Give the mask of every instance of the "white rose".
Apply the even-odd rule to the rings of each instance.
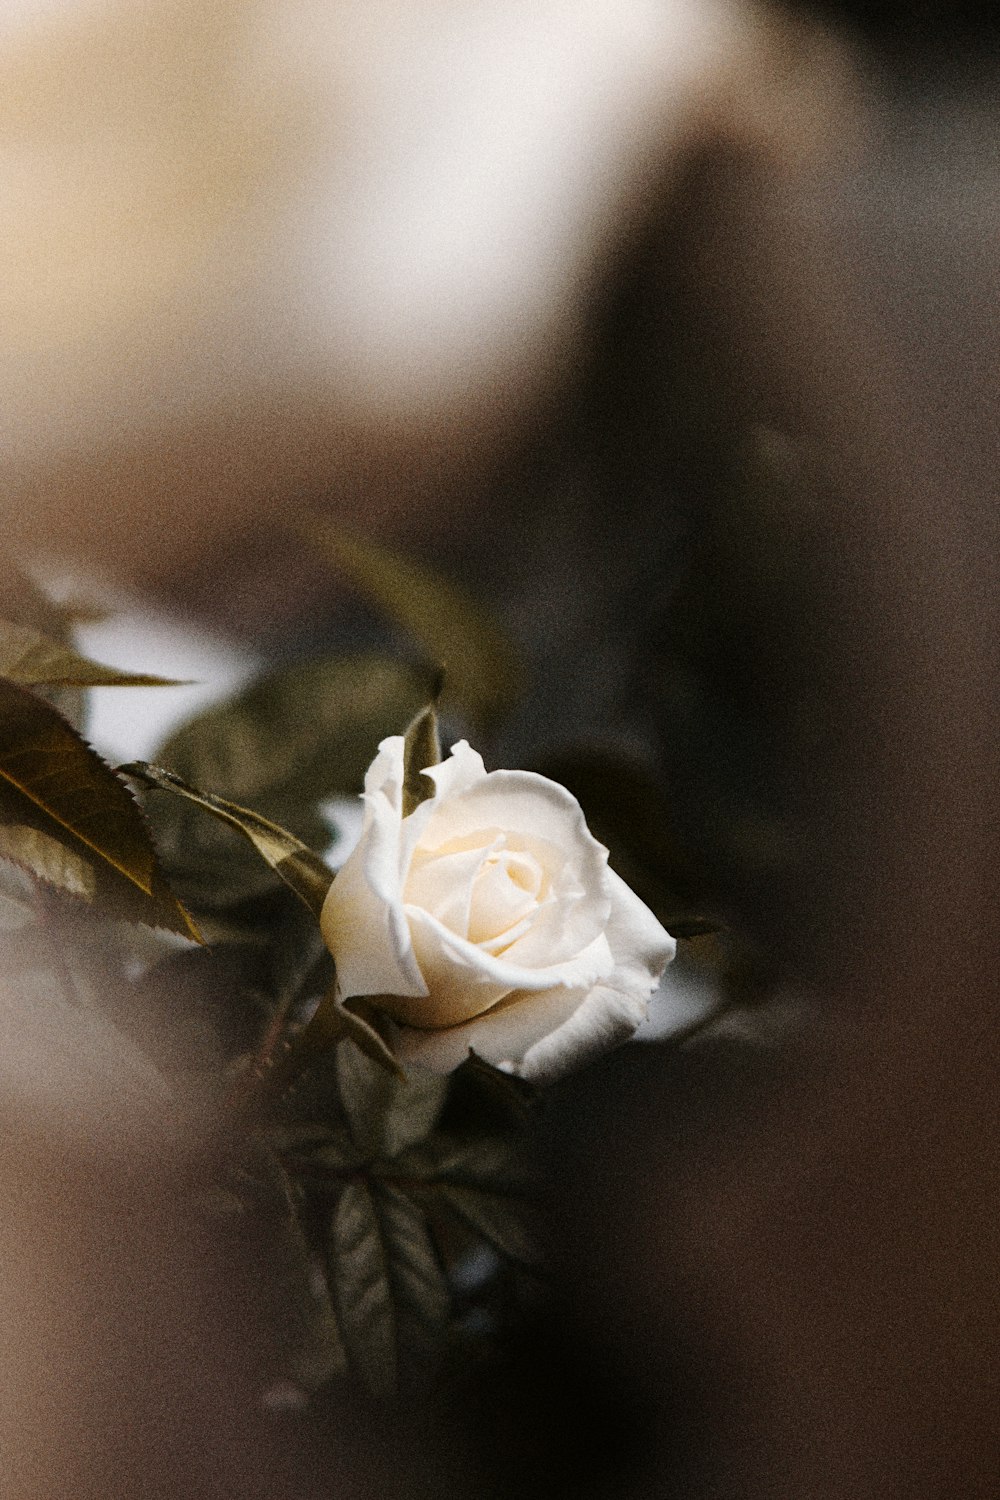
[[[342,997],[370,996],[399,1026],[396,1050],[401,1060],[444,1073],[460,1065],[472,1047],[485,1060],[527,1078],[550,1077],[627,1038],[646,1016],[648,997],[675,951],[675,941],[607,864],[608,852],[588,831],[580,805],[567,790],[538,774],[521,771],[486,772],[481,758],[464,740],[453,747],[450,758],[427,770],[436,792],[406,816],[402,816],[403,738],[385,739],[366,776],[362,837],[331,885],[321,917],[323,936],[335,958]]]

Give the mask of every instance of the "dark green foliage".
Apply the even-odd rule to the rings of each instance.
[[[346,1043],[338,1047],[336,1063],[339,1093],[351,1134],[359,1150],[366,1159],[392,1159],[408,1147],[425,1138],[434,1127],[442,1111],[448,1090],[448,1079],[418,1071],[399,1077],[373,1066],[357,1046]]]
[[[119,770],[149,787],[174,793],[240,833],[260,857],[318,918],[333,877],[332,872],[317,855],[291,833],[252,810],[191,786],[174,773],[143,762],[136,762]]]
[[[389,1184],[350,1180],[342,1189],[331,1222],[329,1245],[331,1282],[348,1358],[374,1395],[393,1395],[399,1383],[422,1369],[442,1347],[446,1336],[449,1305],[448,1286],[421,1208],[407,1195]]]
[[[284,828],[310,849],[320,851],[332,838],[320,806],[328,798],[358,794],[380,739],[401,731],[428,698],[429,676],[412,667],[376,655],[352,658],[330,657],[285,667],[259,679],[234,698],[211,708],[177,731],[157,750],[156,760],[190,784],[235,801]],[[274,892],[281,877],[228,829],[182,801],[161,798],[152,800],[148,815],[175,888],[201,916],[252,923],[247,904]]]
[[[82,688],[98,686],[177,686],[177,681],[146,674],[131,673],[95,662],[81,655],[65,642],[52,638],[33,628],[6,620],[0,620],[0,676],[26,687],[65,687]]]
[[[434,783],[423,773],[427,768],[437,765],[442,758],[436,706],[432,703],[415,716],[407,730],[404,739],[404,761],[402,799],[403,817],[408,816],[417,806],[434,795]]]
[[[100,904],[110,915],[160,926],[196,938],[196,928],[168,887],[143,816],[127,788],[63,717],[48,703],[23,688],[0,677],[0,854],[59,889]]]
[[[448,1079],[416,1072],[399,1079],[387,1073],[346,1039],[307,1071],[281,1104],[274,1135],[289,1173],[315,1207],[304,1219],[322,1239],[337,1317],[351,1367],[374,1395],[386,1396],[439,1368],[454,1338],[455,1277],[473,1247],[486,1243],[502,1255],[480,1292],[488,1299],[492,1280],[506,1262],[538,1266],[540,1241],[533,1203],[533,1183],[522,1156],[522,1126],[505,1110],[483,1114],[467,1096],[482,1088],[480,1077]]]

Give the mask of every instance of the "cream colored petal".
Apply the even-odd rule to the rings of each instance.
[[[396,770],[401,768],[401,738],[384,742],[366,778],[364,823],[361,838],[332,883],[321,914],[321,932],[336,962],[343,996],[382,994],[427,995],[427,989],[413,950],[403,899],[403,872],[400,867],[401,822]]]
[[[470,1019],[496,1004],[514,991],[538,992],[570,988],[588,988],[611,973],[615,964],[603,933],[567,962],[528,970],[509,963],[460,938],[419,908],[407,908],[413,947],[429,991],[429,1000],[409,1004],[404,1000],[394,1006],[391,1013],[402,1022],[416,1026],[448,1026]]]
[[[608,853],[590,834],[579,804],[566,789],[546,778],[529,771],[493,771],[463,790],[437,802],[423,839],[430,846],[436,846],[479,829],[496,828],[511,834],[519,833],[546,842],[570,860],[585,888],[597,887]]]
[[[380,792],[399,812],[401,817],[404,743],[403,736],[398,735],[385,738],[380,742],[377,753],[366,772],[364,790],[365,797],[369,798]]]
[[[512,1070],[520,1076],[538,1082],[547,1081],[580,1066],[592,1058],[625,1042],[646,1017],[648,1010],[648,993],[613,989],[606,985],[597,985],[562,1024],[528,1048],[520,1058],[513,1060]]]
[[[438,801],[465,793],[483,781],[487,775],[482,757],[470,747],[467,741],[461,740],[453,745],[449,756],[436,766],[426,768],[426,773],[435,783]]]
[[[426,853],[418,847],[411,859],[405,882],[404,896],[407,903],[428,912],[457,935],[464,938],[469,936],[470,908],[473,888],[488,849],[459,850],[443,854]]]
[[[483,861],[480,871],[472,886],[466,935],[477,944],[489,943],[509,932],[538,909],[538,892],[542,884],[542,873],[536,861],[529,856],[502,850]]]
[[[589,945],[605,927],[611,908],[605,880],[608,851],[591,836],[578,803],[563,787],[534,773],[515,771],[493,771],[466,791],[435,807],[420,840],[428,848],[468,838],[484,830],[502,831],[507,847],[531,853],[545,872],[547,894],[555,898],[551,905],[545,900],[505,959],[527,969],[567,960]]]
[[[492,1064],[539,1082],[556,1077],[627,1040],[647,1015],[648,998],[677,948],[674,940],[624,882],[608,870],[612,909],[607,935],[615,961],[613,973],[592,986],[533,993],[512,993],[499,1005],[467,1023],[439,1032],[416,1032],[403,1028],[399,1043],[401,1060],[441,1072],[450,1071],[464,1061],[470,1047]]]
[[[648,1014],[648,999],[676,951],[676,943],[652,913],[619,876],[607,870],[612,906],[606,934],[616,963],[612,977],[594,987],[580,1006],[562,1025],[533,1045],[514,1065],[514,1072],[539,1082],[559,1075],[626,1041]]]
[[[657,983],[676,952],[676,942],[650,910],[618,875],[609,868],[607,872],[608,889],[611,896],[611,907],[606,933],[615,961],[616,984],[638,986],[647,985],[647,995]]]
[[[572,894],[558,893],[538,905],[524,933],[505,949],[502,956],[505,962],[523,969],[546,967],[569,960],[592,943],[605,929],[610,913],[610,901],[602,881],[594,888],[586,891],[578,887]]]
[[[587,990],[561,988],[527,995],[513,994],[500,1006],[466,1023],[435,1031],[418,1030],[402,1026],[396,1044],[397,1054],[404,1065],[422,1067],[434,1072],[448,1073],[468,1058],[470,1048],[493,1065],[514,1071],[527,1050],[565,1023],[586,998]]]

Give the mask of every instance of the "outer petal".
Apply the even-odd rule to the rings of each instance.
[[[524,968],[546,967],[575,955],[590,944],[607,925],[611,905],[606,877],[608,852],[588,831],[581,807],[567,790],[541,775],[520,771],[497,771],[472,779],[463,792],[429,804],[433,809],[420,835],[421,847],[432,849],[473,834],[495,830],[510,837],[521,833],[545,864],[547,850],[556,865],[551,871],[557,904],[551,912],[540,911],[509,951],[510,962]],[[445,768],[435,768],[435,780],[444,785],[437,773]]]
[[[389,808],[395,817],[398,858],[397,863],[400,879],[404,881],[410,858],[433,811],[436,799],[428,799],[406,818],[402,818],[402,789],[404,766],[404,736],[391,736],[380,742],[378,753],[366,774],[364,798],[366,810],[366,823],[375,810]]]
[[[389,736],[380,742],[377,754],[369,766],[365,776],[364,795],[366,800],[380,792],[401,814],[404,740],[402,736]]]
[[[599,889],[608,851],[589,833],[580,804],[564,787],[534,772],[501,770],[490,773],[440,802],[435,798],[433,815],[420,841],[431,848],[474,831],[495,828],[509,832],[524,831],[569,855],[585,889]],[[447,762],[432,773],[440,786]]]
[[[613,972],[615,961],[603,932],[580,952],[564,962],[537,968],[522,968],[486,953],[483,949],[457,936],[427,913],[411,906],[407,909],[414,950],[428,987],[430,1000],[395,1004],[390,1011],[396,1019],[411,1025],[450,1026],[486,1011],[515,991],[527,993],[572,989],[586,990]]]
[[[435,782],[437,802],[464,793],[486,779],[487,775],[482,757],[470,747],[467,741],[462,740],[453,744],[449,757],[434,767],[426,768],[426,774]]]
[[[593,986],[538,993],[516,992],[488,1012],[466,1023],[435,1032],[417,1032],[404,1027],[399,1040],[400,1059],[439,1072],[451,1071],[464,1060],[470,1047],[493,1064],[534,1080],[549,1079],[626,1040],[646,1016],[649,996],[676,950],[675,941],[619,876],[607,871],[613,906],[606,933],[615,962],[613,972]]]
[[[520,1059],[511,1059],[511,1070],[523,1078],[541,1082],[561,1075],[628,1040],[648,1014],[648,992],[642,995],[599,985],[593,989],[565,1022],[529,1048]]]
[[[626,1040],[647,1016],[649,997],[676,951],[676,942],[646,906],[613,871],[608,871],[613,905],[606,934],[616,963],[612,977],[594,987],[573,1014],[560,1026],[528,1049],[514,1064],[514,1070],[522,1077],[540,1080],[555,1077]]]
[[[401,1024],[400,1057],[442,1072],[457,1067],[472,1047],[493,1063],[533,1078],[549,1077],[626,1038],[645,1016],[647,999],[676,947],[650,911],[606,865],[607,852],[590,834],[575,798],[555,783],[528,772],[486,772],[481,759],[463,740],[444,763],[429,770],[437,791],[407,818],[402,817],[403,740],[399,736],[384,740],[366,778],[364,826],[360,842],[333,883],[321,920],[325,939],[336,955],[343,993],[397,996],[388,1009]],[[429,849],[491,828],[549,841],[566,855],[552,914],[560,918],[549,932],[544,905],[527,933],[498,958],[453,933],[419,906],[403,903],[406,876],[417,843]]]
[[[404,1026],[400,1030],[396,1045],[397,1054],[404,1065],[415,1065],[439,1073],[449,1073],[467,1059],[470,1047],[492,1065],[516,1071],[515,1065],[531,1047],[567,1022],[586,997],[587,990],[561,988],[527,995],[516,993],[487,1013],[462,1024],[436,1030],[418,1030]]]
[[[324,940],[336,959],[340,986],[345,996],[389,993],[425,997],[428,991],[414,953],[402,897],[403,849],[401,805],[402,737],[384,740],[366,776],[364,824],[359,842],[334,879],[319,919]]]
[[[650,910],[618,875],[609,868],[607,874],[611,898],[611,910],[606,933],[615,961],[615,987],[643,988],[646,996],[655,988],[666,967],[676,955],[676,942]]]
[[[326,944],[337,960],[339,982],[345,996],[384,994],[413,997],[429,994],[413,948],[403,897],[403,888],[412,854],[442,794],[468,790],[487,776],[481,757],[463,741],[454,746],[450,759],[429,771],[438,785],[437,793],[404,819],[402,815],[404,737],[392,736],[382,741],[365,777],[363,830],[356,846],[333,881],[321,915],[321,928]]]

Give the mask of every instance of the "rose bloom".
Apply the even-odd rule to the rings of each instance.
[[[526,1078],[548,1078],[629,1037],[646,1015],[648,998],[675,951],[675,941],[608,865],[608,851],[591,836],[578,802],[560,785],[532,772],[501,770],[487,773],[481,758],[464,740],[454,745],[450,758],[426,771],[435,793],[403,817],[404,741],[398,736],[384,740],[366,776],[363,827],[359,842],[332,883],[321,917],[323,936],[335,958],[342,997],[367,996],[399,1026],[395,1049],[401,1061],[441,1072],[453,1070],[474,1050],[483,1059]]]

